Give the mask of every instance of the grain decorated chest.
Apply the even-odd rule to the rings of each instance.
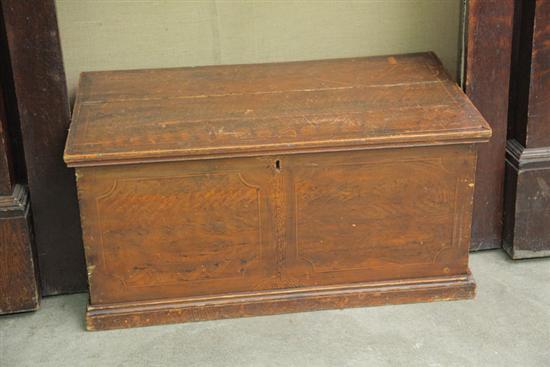
[[[431,53],[407,55],[269,64],[82,73],[64,158],[69,166],[75,166],[88,273],[90,295],[86,325],[91,330],[368,305],[472,298],[476,287],[468,269],[468,259],[477,144],[489,139],[492,130]]]

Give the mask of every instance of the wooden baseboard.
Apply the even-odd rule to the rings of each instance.
[[[468,299],[475,297],[475,282],[470,274],[463,276],[456,276],[414,279],[405,281],[347,284],[338,286],[316,287],[224,295],[173,300],[151,301],[127,304],[89,305],[87,309],[86,324],[88,330],[102,330],[185,322],[289,313],[307,311],[421,302]]]

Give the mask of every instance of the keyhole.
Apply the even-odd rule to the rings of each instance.
[[[277,171],[280,171],[281,167],[281,163],[280,160],[276,160],[275,163],[275,167]]]

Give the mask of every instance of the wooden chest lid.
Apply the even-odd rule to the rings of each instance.
[[[447,75],[438,59],[431,53],[405,55],[267,64],[215,66],[148,70],[90,72],[82,73],[64,157],[69,166],[82,166],[278,154],[424,145],[467,143],[486,141],[491,135],[490,127],[460,89]]]

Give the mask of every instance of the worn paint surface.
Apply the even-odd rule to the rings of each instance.
[[[285,63],[83,73],[65,153],[65,161],[71,165],[119,164],[123,162],[142,162],[148,160],[179,160],[263,154],[274,154],[278,152],[363,149],[367,147],[402,146],[453,143],[457,140],[476,140],[491,135],[488,125],[456,85],[443,70],[441,63],[432,53]]]
[[[477,143],[488,141],[491,129],[431,52],[403,55],[302,62],[83,73],[65,153],[66,163],[77,167],[78,189],[90,288],[89,330],[343,307],[468,298],[473,297],[475,285],[467,270]]]

